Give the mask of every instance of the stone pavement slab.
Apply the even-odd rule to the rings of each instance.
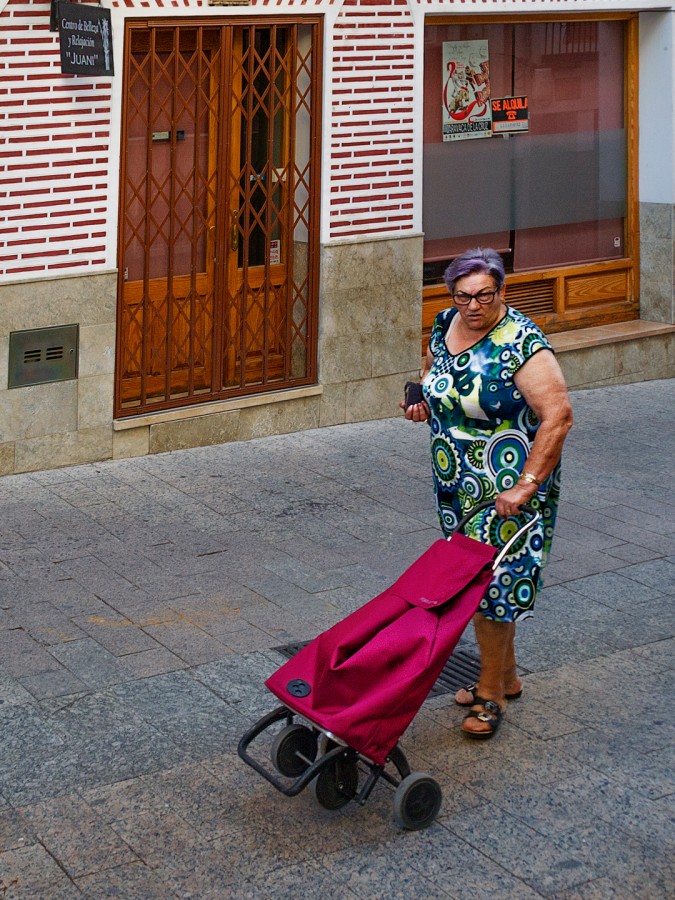
[[[426,832],[400,832],[392,822],[392,790],[381,781],[363,809],[351,804],[332,814],[315,805],[309,791],[287,799],[238,759],[236,742],[253,722],[276,705],[263,682],[283,661],[278,646],[311,638],[384,589],[438,537],[429,468],[428,433],[399,417],[154,456],[0,478],[0,896],[7,898],[271,898],[288,896],[358,898],[428,897],[575,900],[664,900],[675,896],[675,708],[675,381],[658,381],[573,393],[576,422],[565,451],[563,494],[557,537],[534,619],[517,629],[524,697],[510,704],[500,734],[491,742],[470,742],[458,731],[463,712],[447,694],[426,701],[402,741],[414,769],[431,773],[442,786],[445,802],[436,822]]]

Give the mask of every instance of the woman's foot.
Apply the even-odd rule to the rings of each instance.
[[[456,704],[465,707],[474,706],[475,700],[476,683],[473,683],[457,691],[454,698]],[[510,701],[517,699],[523,694],[523,685],[519,678],[516,678],[507,688],[505,692],[505,698]]]
[[[462,724],[462,730],[469,738],[489,739],[496,733],[501,723],[504,710],[497,702],[484,699],[476,695],[472,708],[465,717]]]

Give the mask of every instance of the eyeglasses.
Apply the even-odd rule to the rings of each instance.
[[[474,294],[465,293],[461,291],[453,294],[453,299],[456,305],[469,305],[471,301],[475,299],[480,305],[486,305],[493,302],[496,294],[499,293],[499,289],[493,290],[484,290]]]

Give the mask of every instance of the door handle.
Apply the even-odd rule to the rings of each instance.
[[[208,239],[214,239],[216,226],[214,225],[208,226]],[[216,263],[216,249],[215,240],[214,240],[213,247],[213,262]]]
[[[239,242],[239,233],[238,222],[239,210],[231,210],[231,222],[230,243],[231,249],[234,253],[238,250]]]

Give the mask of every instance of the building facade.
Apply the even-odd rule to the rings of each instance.
[[[61,6],[41,0],[0,0],[0,474],[144,454],[395,415],[404,381],[416,375],[434,314],[448,302],[441,275],[452,256],[477,243],[499,248],[508,267],[507,299],[550,333],[572,388],[675,376],[675,193],[673,88],[675,4],[661,0],[237,0],[103,0],[110,13],[112,70],[108,75],[63,74]]]

